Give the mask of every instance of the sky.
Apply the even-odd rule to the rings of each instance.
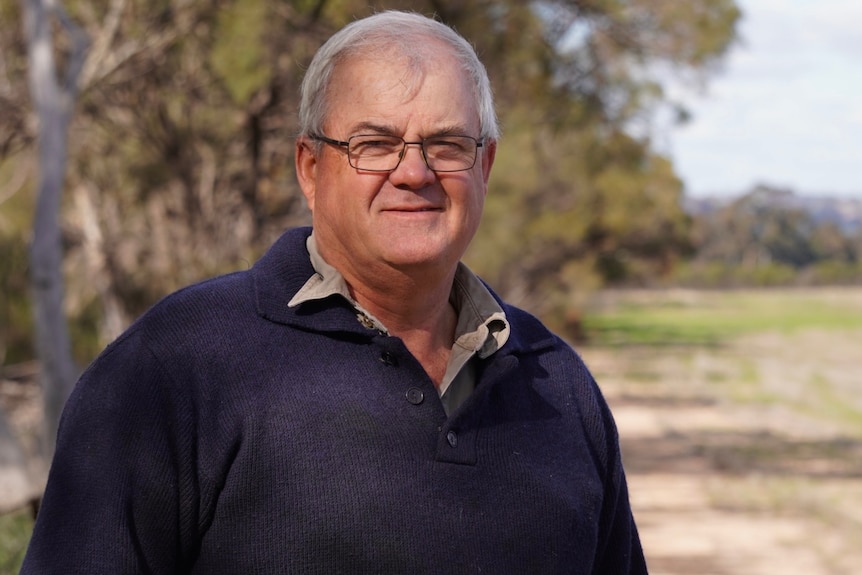
[[[740,41],[730,52],[719,74],[711,78],[703,92],[673,88],[670,95],[681,96],[693,118],[685,125],[672,129],[665,144],[689,196],[741,195],[759,183],[789,189],[803,196],[862,197],[862,0],[736,0],[743,12]]]

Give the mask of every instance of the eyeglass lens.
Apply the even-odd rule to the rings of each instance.
[[[348,139],[348,156],[351,166],[359,170],[376,171],[390,171],[396,169],[406,151],[407,143],[401,137],[374,135],[357,135]],[[435,171],[460,171],[470,169],[475,163],[478,141],[468,136],[442,136],[425,139],[421,142],[412,142],[408,144],[421,144],[424,158],[429,168]]]

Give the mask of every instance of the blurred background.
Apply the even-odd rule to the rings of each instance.
[[[29,537],[62,402],[83,366],[159,297],[196,280],[250,266],[285,228],[310,221],[294,176],[293,153],[299,82],[315,49],[343,24],[376,10],[394,8],[436,15],[474,43],[492,78],[503,130],[482,226],[466,261],[508,300],[535,313],[576,346],[595,373],[617,415],[637,518],[653,574],[813,574],[851,573],[862,560],[862,184],[857,164],[862,148],[862,70],[861,4],[846,0],[476,0],[399,1],[303,0],[0,0],[0,552],[0,574],[16,573]]]

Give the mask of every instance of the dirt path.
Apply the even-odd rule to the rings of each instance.
[[[862,332],[808,332],[793,334],[760,334],[720,348],[585,348],[579,349],[600,383],[614,411],[620,431],[633,504],[652,575],[862,575]],[[15,407],[11,423],[30,438],[36,433],[33,398],[17,392],[29,389],[9,381],[3,396],[5,408]]]
[[[637,521],[653,575],[848,575],[862,572],[862,332],[837,335],[811,332],[792,335],[767,334],[748,338],[721,349],[582,349],[582,354],[598,378],[617,418]]]

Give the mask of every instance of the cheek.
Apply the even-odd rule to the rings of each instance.
[[[469,193],[470,197],[471,210],[474,212],[474,217],[479,218],[483,210],[487,191],[487,186],[481,176],[476,178]]]
[[[369,211],[381,184],[379,177],[370,177],[363,174],[349,173],[338,170],[334,170],[319,180],[315,202],[318,211],[325,213],[325,217],[332,219],[349,220],[363,212]]]
[[[350,201],[350,198],[344,197],[339,193],[337,188],[326,188],[325,191],[322,190],[317,193],[316,208],[313,212],[314,218],[320,222],[327,221],[339,227],[343,225],[342,222],[348,224],[355,218],[354,214],[355,210]]]
[[[484,206],[484,194],[483,194],[474,199],[475,203],[471,214],[470,216],[472,230],[474,234],[479,225],[482,217]]]

